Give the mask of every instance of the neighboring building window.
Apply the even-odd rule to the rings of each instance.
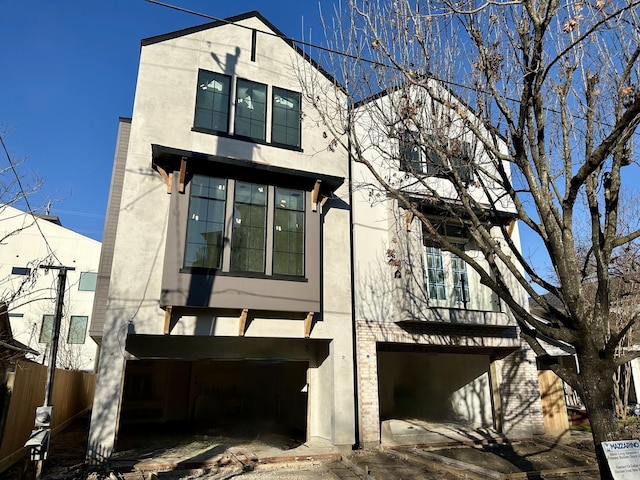
[[[96,287],[97,279],[97,272],[81,272],[80,277],[78,288],[79,291],[95,291]]]
[[[30,275],[31,271],[31,268],[27,267],[12,267],[12,271],[11,274],[14,275],[21,275],[26,276]]]
[[[236,182],[232,234],[231,257],[231,271],[265,273],[265,254],[267,219],[267,186],[243,182]]]
[[[229,117],[230,83],[230,77],[217,73],[200,70],[198,76],[198,84],[196,98],[196,108],[194,126],[205,129],[222,132],[228,132]]]
[[[39,338],[39,343],[50,343],[52,339],[53,333],[54,315],[43,315],[42,320],[41,328]]]
[[[418,134],[408,131],[404,131],[399,140],[399,148],[400,170],[415,173],[421,173],[423,172],[420,147],[414,136]]]
[[[67,339],[67,344],[83,344],[85,340],[86,333],[88,322],[88,316],[71,316],[70,321],[69,329]]]
[[[226,180],[202,175],[194,175],[191,181],[190,198],[184,266],[189,267],[220,268],[223,245],[226,191]]]
[[[272,143],[296,147],[300,147],[301,117],[301,112],[300,108],[301,100],[301,96],[299,93],[290,91],[273,86],[272,105],[272,126],[271,141]]]
[[[235,135],[243,136],[255,140],[264,141],[266,138],[265,132],[266,116],[266,85],[242,79],[238,79],[236,89],[235,127],[234,130]]]
[[[305,197],[303,191],[283,188],[275,188],[275,195],[273,269],[273,274],[292,275],[300,276],[304,275],[304,259]]]

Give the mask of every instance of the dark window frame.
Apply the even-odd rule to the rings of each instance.
[[[243,78],[236,78],[236,84],[234,110],[234,136],[250,139],[253,141],[266,142],[267,136],[266,125],[267,127],[268,85]],[[260,88],[264,88],[264,98],[262,102],[258,96],[263,93],[254,90]],[[248,122],[248,129],[244,128],[239,119]],[[255,134],[260,130],[260,135]]]
[[[194,123],[194,129],[203,130],[210,132],[229,133],[231,94],[231,76],[216,72],[200,69],[198,72],[198,78],[195,102]],[[217,94],[213,91],[211,95],[208,95],[208,90],[213,82],[219,82],[222,88],[221,93]]]
[[[289,148],[300,149],[301,144],[302,119],[301,114],[302,98],[301,93],[289,90],[276,86],[272,86],[271,105],[271,111],[272,115],[271,122],[271,145],[282,146]],[[282,105],[286,102],[294,98],[293,109]],[[281,129],[285,132],[283,142],[276,133]],[[280,123],[277,113],[279,111],[284,115],[285,121]],[[276,98],[281,99],[276,102]],[[279,138],[275,139],[276,135]]]

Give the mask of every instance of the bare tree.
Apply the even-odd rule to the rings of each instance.
[[[579,373],[556,364],[551,368],[580,394],[588,410],[603,478],[609,478],[600,442],[618,438],[611,380],[615,371],[635,354],[615,355],[636,320],[635,315],[620,322],[611,322],[611,267],[614,257],[640,235],[639,229],[619,229],[620,196],[638,167],[633,153],[640,116],[639,66],[640,34],[639,3],[611,1],[567,2],[559,0],[485,1],[381,1],[353,0],[341,5],[324,27],[331,50],[325,51],[321,63],[346,87],[329,91],[300,71],[306,97],[313,103],[318,120],[326,125],[330,149],[342,145],[375,180],[367,185],[421,220],[432,242],[464,259],[515,315],[523,336],[539,356],[547,355],[541,337],[572,344],[580,365]],[[487,262],[478,262],[439,233],[438,225],[425,212],[425,203],[467,227]],[[512,234],[513,224],[503,219],[504,211],[513,211],[525,233],[537,237],[540,246],[535,262],[522,255]],[[589,279],[595,291],[587,292],[581,253],[573,231],[580,222],[588,224],[589,254],[594,266]],[[524,289],[555,321],[548,324],[531,315],[518,293]],[[560,300],[560,307],[547,301],[546,292]]]

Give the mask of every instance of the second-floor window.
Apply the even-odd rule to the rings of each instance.
[[[266,85],[238,78],[236,92],[235,129],[235,135],[246,137],[255,140],[264,141],[266,137]]]
[[[196,98],[196,108],[194,126],[213,131],[224,132],[228,132],[230,89],[230,77],[217,73],[200,70],[198,77],[198,86]]]
[[[305,191],[248,182],[210,177],[196,173],[191,180],[189,213],[185,246],[184,267],[227,270],[231,273],[245,273],[281,276],[304,276],[305,210]]]
[[[427,232],[423,230],[423,240],[425,249],[426,283],[429,299],[437,306],[444,306],[460,308],[467,308],[471,301],[467,268],[466,262],[452,252],[444,251],[436,244],[429,240]],[[466,231],[462,228],[444,224],[440,226],[441,234],[451,238],[449,240],[466,240]],[[458,248],[464,250],[466,246],[462,243],[457,243]]]

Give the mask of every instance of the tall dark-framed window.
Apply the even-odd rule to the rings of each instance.
[[[470,182],[473,178],[473,156],[472,147],[469,142],[456,140],[451,142],[452,163],[458,174],[463,182]]]
[[[295,147],[300,147],[301,143],[301,97],[300,93],[295,92],[276,87],[273,87],[272,96],[272,124],[271,143]]]
[[[266,137],[266,93],[267,89],[266,85],[242,79],[238,79],[236,89],[235,127],[234,130],[235,135],[246,137],[256,140],[265,141]]]
[[[71,315],[70,320],[69,329],[67,337],[67,344],[83,344],[85,340],[87,327],[88,323],[88,316],[77,316]]]
[[[415,136],[419,134],[407,130],[402,133],[399,140],[399,148],[400,170],[413,173],[422,173],[423,169],[422,167],[420,146]]]
[[[273,260],[273,274],[303,276],[304,271],[305,216],[305,191],[275,187],[274,233]]]
[[[265,264],[267,220],[267,185],[236,181],[235,188],[234,209],[232,227],[231,256],[230,270],[237,272],[248,272],[265,273]]]
[[[226,195],[226,180],[218,178],[195,174],[191,181],[189,212],[188,216],[184,263],[185,267],[219,268],[221,264],[224,234]]]
[[[196,109],[194,123],[195,127],[213,131],[228,132],[229,118],[230,88],[230,77],[222,74],[201,70],[198,72],[198,82],[196,98]]]
[[[45,343],[47,344],[51,343],[53,333],[54,319],[54,315],[46,314],[42,316],[42,321],[40,333],[39,338],[39,343]]]
[[[438,150],[439,148],[439,142],[436,136],[430,134],[427,138],[429,147],[427,151],[426,166],[426,174],[433,176],[438,176],[443,174],[443,164],[442,159]]]

